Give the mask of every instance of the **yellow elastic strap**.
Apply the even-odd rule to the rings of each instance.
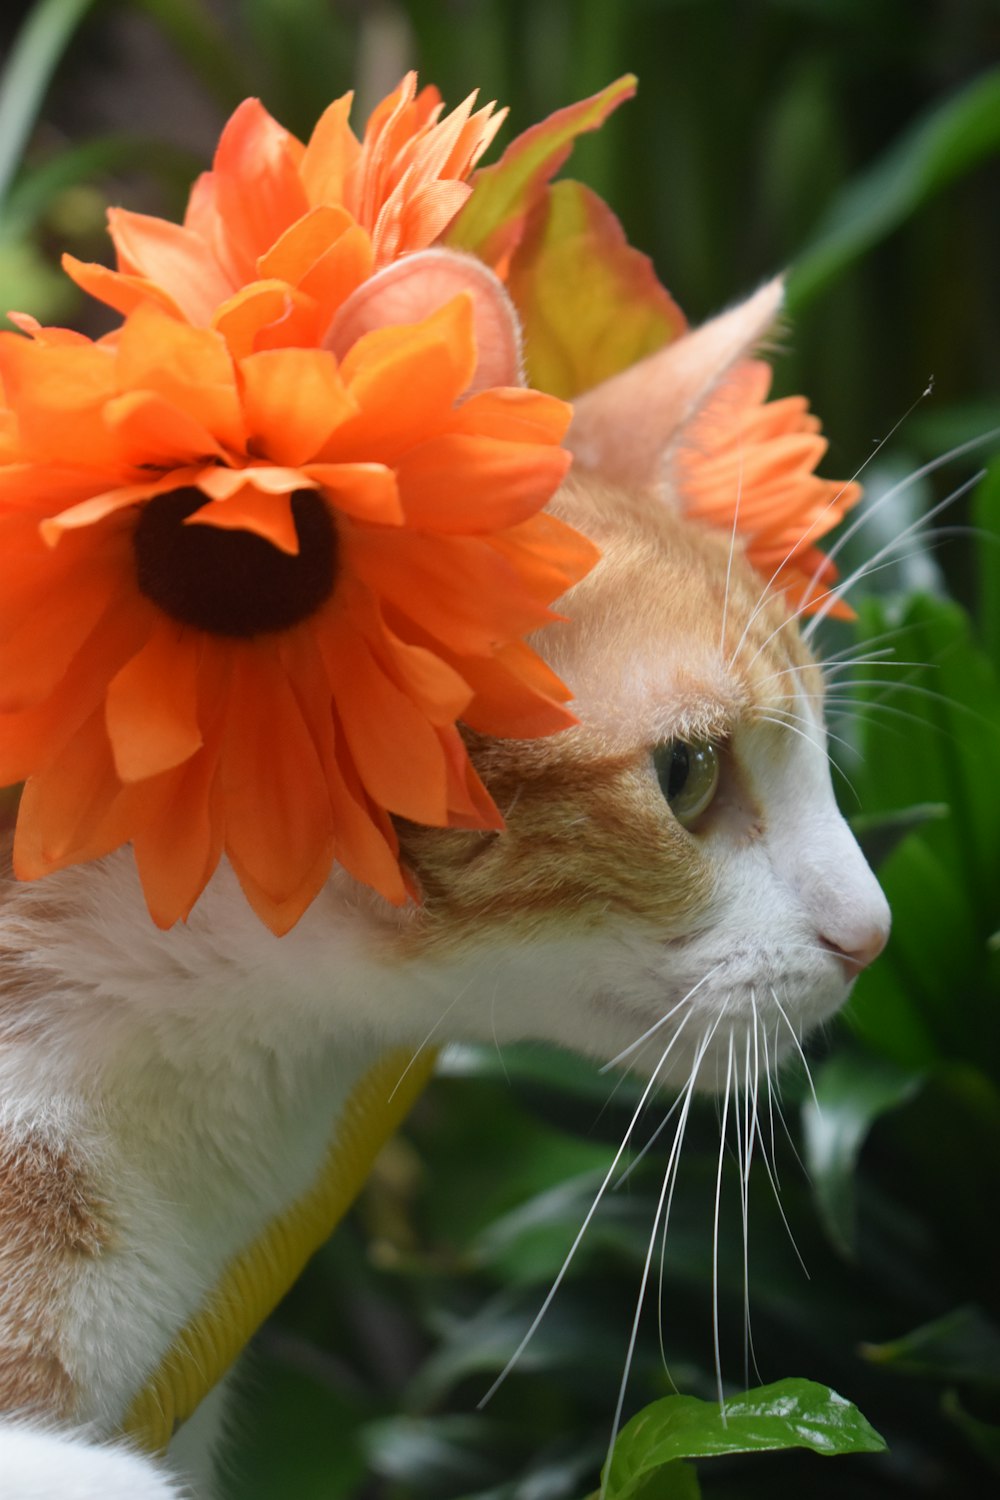
[[[180,1333],[158,1369],[134,1399],[123,1421],[121,1432],[149,1451],[162,1452],[175,1432],[231,1366],[254,1333],[297,1278],[308,1259],[326,1239],[355,1199],[380,1148],[397,1127],[433,1071],[434,1054],[423,1054],[414,1064],[409,1053],[397,1052],[384,1056],[362,1077],[346,1101],[317,1181],[282,1217],[271,1222],[258,1238],[230,1262],[213,1294]]]

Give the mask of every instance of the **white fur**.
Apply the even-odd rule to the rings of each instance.
[[[0,1421],[0,1500],[186,1500],[191,1491],[146,1458],[121,1447],[98,1446],[84,1434],[70,1434],[36,1429],[20,1424]]]

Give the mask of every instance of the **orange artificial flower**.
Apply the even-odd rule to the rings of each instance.
[[[683,446],[675,458],[673,475],[685,513],[727,531],[735,530],[745,541],[746,556],[777,592],[784,592],[791,609],[809,614],[819,611],[848,620],[855,614],[843,600],[829,601],[839,572],[814,542],[834,528],[862,496],[858,483],[822,479],[813,472],[828,448],[817,417],[810,412],[804,396],[767,401],[773,373],[765,362],[753,359],[738,364],[685,434]]]
[[[552,733],[572,722],[562,684],[524,643],[524,635],[553,617],[548,605],[597,560],[591,544],[541,510],[566,471],[566,406],[529,389],[491,388],[460,402],[476,366],[470,298],[462,294],[423,322],[366,333],[340,362],[325,349],[268,349],[235,357],[219,332],[191,327],[150,303],[137,308],[113,337],[96,343],[59,329],[0,335],[0,370],[7,406],[0,413],[0,784],[26,779],[15,840],[15,870],[24,879],[98,857],[130,840],[153,918],[164,927],[186,917],[225,852],[259,916],[278,934],[295,924],[337,861],[395,903],[407,896],[391,815],[434,825],[497,829],[502,820],[471,765],[455,723],[514,738]]]
[[[474,93],[447,117],[436,88],[417,90],[414,72],[374,109],[360,142],[347,123],[353,95],[346,94],[326,108],[306,145],[277,123],[257,99],[243,101],[225,127],[210,171],[200,176],[191,193],[183,225],[119,209],[109,211],[109,228],[117,253],[117,271],[65,257],[64,267],[83,289],[125,314],[144,301],[154,301],[180,319],[221,331],[236,355],[274,346],[320,346],[340,305],[369,275],[404,254],[430,246],[450,224],[473,192],[466,179],[507,115],[490,104],[473,114]]]

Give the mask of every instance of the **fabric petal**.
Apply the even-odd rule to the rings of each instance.
[[[126,321],[118,336],[116,348],[117,379],[120,391],[149,390],[199,423],[204,425],[221,445],[238,451],[244,444],[244,429],[232,362],[222,338],[212,330],[189,327],[169,317],[158,308],[144,304]]]
[[[388,819],[367,797],[350,766],[342,736],[336,732],[332,697],[321,654],[311,629],[289,633],[279,644],[279,655],[322,764],[332,809],[334,858],[356,879],[372,887],[392,903],[401,905],[408,893],[399,866],[398,843]]]
[[[117,252],[120,272],[145,279],[162,288],[172,302],[192,324],[207,325],[215,307],[234,291],[234,284],[219,265],[208,244],[189,229],[152,216],[112,208],[108,215],[108,227]]]
[[[564,448],[509,442],[471,434],[446,434],[413,448],[400,457],[397,466],[398,482],[407,524],[421,528],[467,535],[514,526],[536,513],[563,481],[572,457]]]
[[[225,809],[225,847],[238,874],[247,881],[258,899],[262,894],[274,903],[308,904],[319,888],[318,871],[329,868],[332,852],[332,811],[319,757],[274,649],[268,643],[252,643],[233,653],[229,706],[220,767],[221,786]]]
[[[212,326],[224,339],[234,359],[242,359],[259,349],[301,344],[316,345],[325,325],[325,317],[314,299],[283,281],[253,281],[215,308],[211,320]]]
[[[298,285],[309,270],[346,231],[355,226],[355,221],[345,208],[337,203],[325,203],[310,210],[290,225],[258,259],[256,279],[276,279]]]
[[[122,782],[140,781],[184,763],[202,746],[203,738],[198,714],[197,691],[200,643],[196,633],[165,621],[131,660],[109,682],[106,699],[106,726],[111,743],[116,773]]]
[[[337,464],[309,464],[302,471],[308,478],[323,489],[334,506],[343,513],[359,520],[386,525],[401,525],[404,518],[395,472],[383,464],[342,463]]]
[[[299,539],[294,520],[289,493],[264,493],[248,485],[223,499],[212,501],[185,518],[184,525],[207,525],[223,530],[247,531],[267,541],[281,551],[291,556],[297,556],[300,549]]]
[[[223,131],[212,165],[218,217],[225,234],[223,259],[237,283],[255,278],[258,260],[293,223],[308,211],[309,205],[298,169],[304,152],[300,142],[276,122],[257,99],[247,99],[236,109]]]
[[[68,254],[63,254],[61,261],[62,268],[81,290],[126,316],[143,302],[152,301],[174,317],[185,317],[185,312],[179,302],[163,287],[148,277],[126,274],[96,263],[85,263]]]
[[[297,466],[312,458],[337,426],[358,411],[357,402],[348,394],[333,355],[322,349],[279,349],[254,354],[240,361],[239,369],[243,388],[243,406],[249,447],[282,465]]]
[[[391,682],[378,664],[364,638],[349,629],[323,631],[319,643],[344,736],[365,789],[377,804],[393,813],[439,827],[447,822],[445,765],[435,731],[409,697]]]

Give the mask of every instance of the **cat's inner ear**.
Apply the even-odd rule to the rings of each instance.
[[[367,279],[341,306],[323,343],[341,359],[361,336],[375,329],[421,321],[463,292],[472,297],[477,356],[476,370],[466,395],[491,387],[524,385],[520,323],[514,305],[500,279],[476,257],[454,250],[435,248],[408,254]]]
[[[702,412],[736,365],[752,355],[774,326],[781,309],[784,285],[778,277],[741,303],[574,399],[574,416],[567,440],[577,464],[627,488],[660,488],[666,472],[669,457],[687,427]]]

